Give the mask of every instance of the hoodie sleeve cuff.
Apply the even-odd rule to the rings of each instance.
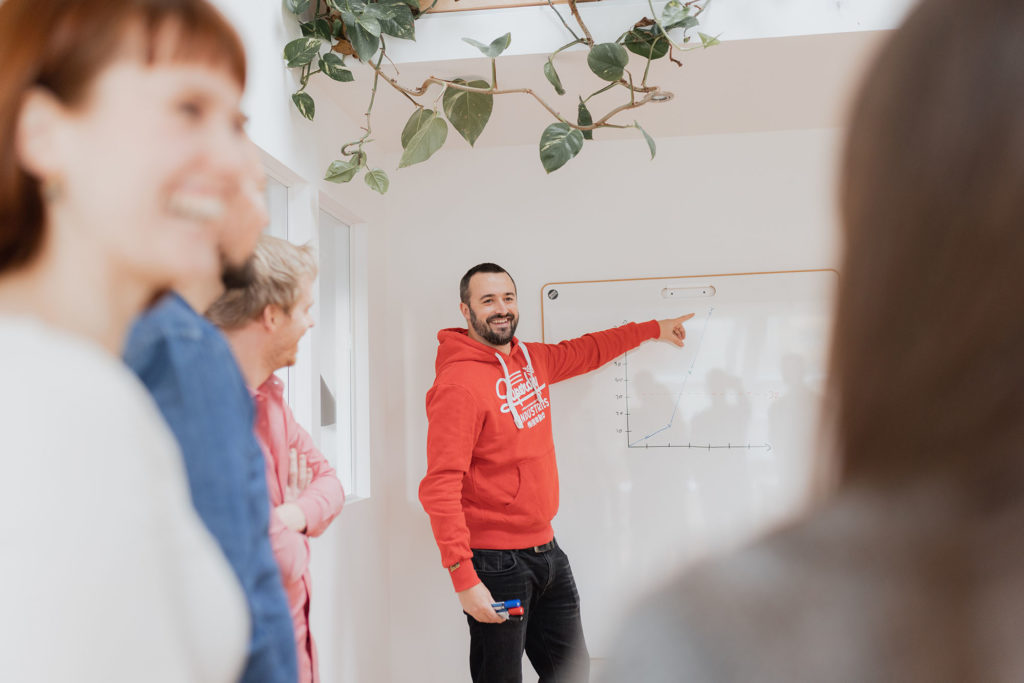
[[[455,592],[460,592],[472,587],[480,582],[470,558],[459,562],[455,569],[449,568],[450,575]]]
[[[641,330],[645,335],[644,340],[657,339],[661,333],[661,328],[659,322],[656,320],[651,320],[647,322],[639,324]]]

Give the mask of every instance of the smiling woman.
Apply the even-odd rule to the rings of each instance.
[[[245,78],[245,56],[239,39],[221,15],[202,0],[5,0],[0,6],[0,238],[0,367],[4,380],[0,401],[1,456],[5,484],[0,496],[0,598],[6,616],[0,629],[0,680],[153,681],[234,680],[245,653],[247,617],[239,586],[191,506],[177,447],[147,394],[116,358],[131,319],[173,281],[216,265],[215,237],[233,199],[242,191],[249,149],[238,107]]]

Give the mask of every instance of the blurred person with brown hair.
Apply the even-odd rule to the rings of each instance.
[[[846,140],[841,191],[844,249],[827,398],[840,461],[838,491],[809,517],[730,557],[706,563],[658,591],[628,621],[606,678],[610,681],[918,681],[1024,681],[1019,615],[1024,613],[1024,457],[1024,11],[1018,0],[924,0],[888,41],[860,89]]]
[[[284,385],[274,374],[278,369],[295,365],[300,340],[312,326],[313,286],[318,270],[316,255],[310,246],[300,246],[265,234],[257,244],[252,263],[252,274],[247,287],[229,289],[207,310],[207,316],[224,331],[256,403],[255,431],[264,449],[266,485],[271,505],[270,538],[290,607],[300,683],[317,683],[319,679],[317,649],[309,627],[311,585],[309,537],[320,536],[341,511],[346,497],[336,473],[304,428],[296,420],[284,398]]]
[[[248,621],[241,591],[223,556],[193,510],[176,443],[144,389],[117,358],[132,318],[173,282],[216,266],[219,223],[241,188],[247,148],[239,107],[246,71],[243,47],[227,21],[204,0],[6,0],[0,4],[0,302],[0,354],[3,358],[0,420],[4,481],[0,499],[0,641],[0,679],[7,681],[228,681],[236,678],[244,658]]]

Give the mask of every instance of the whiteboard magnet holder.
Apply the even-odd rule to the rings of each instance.
[[[711,285],[702,286],[671,288],[666,287],[661,290],[661,298],[672,299],[712,297],[716,295],[716,288]]]

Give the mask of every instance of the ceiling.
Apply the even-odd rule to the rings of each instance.
[[[648,80],[675,94],[675,99],[618,114],[612,121],[629,125],[636,119],[655,139],[667,137],[835,127],[843,125],[845,106],[861,74],[887,31],[865,31],[844,33],[733,41],[683,54],[681,69],[665,59],[655,61]],[[587,68],[585,51],[562,52],[554,62],[568,94],[558,97],[543,76],[544,55],[507,56],[498,59],[498,83],[503,88],[529,87],[569,119],[575,121],[577,94],[594,92],[604,84]],[[555,120],[529,95],[512,94],[495,97],[493,114],[476,147],[535,145],[545,127]],[[387,151],[400,151],[400,133],[414,106],[381,80],[373,112],[374,140]],[[426,77],[489,76],[489,59],[402,64],[396,80],[409,87],[419,86]],[[352,122],[362,126],[372,72],[357,64],[354,83],[321,83],[316,93],[331,98]],[[589,101],[595,119],[627,100],[627,90],[618,87]],[[636,131],[600,130],[597,138],[635,137]],[[634,56],[630,66],[635,78],[642,76],[644,61]],[[437,85],[420,102],[431,107],[441,88]],[[395,74],[395,68],[385,65],[388,74]]]

